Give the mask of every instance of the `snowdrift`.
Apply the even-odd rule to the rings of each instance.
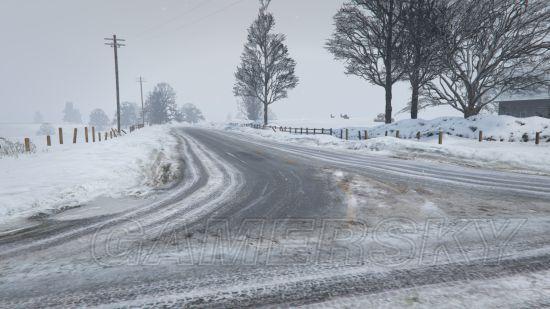
[[[448,135],[470,139],[478,139],[479,135],[479,130],[483,132],[484,140],[493,141],[522,142],[528,142],[534,140],[536,132],[541,132],[541,138],[545,141],[550,142],[550,119],[538,117],[524,118],[517,118],[509,116],[499,116],[488,115],[484,116],[476,116],[466,119],[458,117],[443,117],[430,120],[403,120],[387,125],[382,125],[369,128],[369,136],[384,136],[386,131],[390,135],[394,135],[398,129],[402,138],[416,138],[417,132],[420,132],[422,137],[431,137],[441,130]]]
[[[0,157],[0,223],[17,218],[27,218],[40,213],[47,214],[82,205],[99,197],[110,197],[115,198],[125,196],[141,197],[149,194],[159,187],[174,181],[179,177],[178,141],[170,132],[171,126],[159,126],[145,128],[134,133],[100,143],[55,145],[48,148],[39,148],[36,153],[20,155],[19,157]]]

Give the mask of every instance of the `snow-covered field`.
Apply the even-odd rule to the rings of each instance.
[[[346,120],[337,119],[325,122],[319,121],[304,121],[302,126],[299,121],[276,121],[275,124],[292,127],[328,128],[333,127],[336,136],[341,128],[349,128],[349,141],[326,135],[302,135],[270,130],[261,130],[232,126],[227,126],[225,130],[231,130],[285,142],[340,149],[363,151],[376,154],[396,156],[411,159],[426,159],[463,164],[470,166],[483,167],[532,173],[550,174],[550,166],[548,162],[550,154],[550,119],[536,117],[523,119],[506,116],[479,116],[466,119],[455,117],[444,117],[431,120],[404,120],[388,125],[355,127],[345,126]],[[369,132],[369,141],[358,141],[358,130]],[[536,132],[541,132],[541,144],[537,146],[533,141]],[[441,130],[445,133],[443,145],[439,145],[437,134]],[[479,130],[483,131],[486,141],[478,142]],[[416,140],[416,132],[421,132],[421,141]],[[395,138],[396,129],[400,131],[400,139]],[[386,130],[389,136],[385,137]]]
[[[121,137],[99,143],[82,143],[72,144],[72,140],[68,143],[46,147],[38,143],[36,153],[21,155],[17,157],[0,157],[0,224],[18,218],[25,218],[41,213],[50,213],[69,207],[76,207],[99,197],[144,196],[168,180],[177,176],[178,165],[177,154],[178,141],[170,134],[171,126],[149,127]],[[5,126],[2,131],[9,137],[30,134],[37,128],[28,127],[23,133],[12,127],[12,135],[7,134]],[[165,176],[167,170],[170,174]]]
[[[36,145],[40,149],[46,147],[46,135],[39,133],[42,124],[24,123],[0,123],[0,137],[5,138],[11,141],[23,142],[25,138],[30,138],[31,142]],[[85,125],[55,124],[56,123],[50,125],[55,129],[51,137],[53,146],[59,145],[58,128],[62,128],[64,140],[64,144],[72,144],[73,138],[73,132],[76,127],[77,129],[77,143],[85,143],[84,130]],[[91,127],[89,133],[90,134],[89,138],[91,141]],[[102,130],[103,134],[108,130]],[[95,134],[99,133],[99,131]]]

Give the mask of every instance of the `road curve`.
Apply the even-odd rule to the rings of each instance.
[[[550,178],[477,169],[431,162],[413,161],[279,143],[232,132],[185,127],[171,132],[181,140],[180,149],[183,169],[179,182],[166,189],[154,201],[115,214],[69,220],[52,217],[35,227],[0,236],[0,307],[137,306],[239,307],[269,305],[300,305],[320,303],[339,297],[351,297],[425,286],[441,287],[458,282],[478,281],[548,271],[550,267]],[[527,305],[536,306],[548,301],[543,295]],[[430,230],[434,226],[451,231],[443,236]]]

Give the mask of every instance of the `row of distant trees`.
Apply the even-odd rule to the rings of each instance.
[[[201,110],[193,104],[189,103],[183,105],[179,108],[176,102],[176,91],[167,83],[158,83],[155,87],[148,95],[145,105],[145,117],[148,123],[153,124],[164,124],[172,121],[189,123],[194,124],[205,120]]]
[[[201,110],[197,108],[194,104],[188,103],[178,108],[176,101],[176,94],[173,88],[168,83],[160,83],[148,94],[144,109],[145,115],[142,114],[141,108],[136,103],[128,102],[121,103],[120,117],[122,127],[127,127],[146,122],[152,124],[161,124],[168,123],[173,121],[190,123],[194,124],[205,120]],[[97,108],[92,111],[89,116],[89,125],[94,126],[100,130],[102,130],[109,127],[117,122],[117,117],[116,113],[111,120],[103,109]],[[67,123],[78,124],[83,123],[81,113],[72,102],[67,102],[63,110],[63,122]],[[34,123],[43,123],[44,119],[40,112],[35,112],[34,119]],[[42,131],[51,131],[47,126]]]
[[[476,115],[492,106],[503,95],[535,92],[550,85],[550,0],[350,0],[344,4],[334,17],[335,31],[325,46],[336,58],[346,64],[346,74],[358,76],[385,89],[385,122],[392,122],[392,87],[398,82],[409,82],[412,93],[408,108],[413,119],[417,119],[419,109],[431,106],[448,105],[462,112],[465,117]],[[272,33],[275,22],[272,14],[268,12],[269,0],[260,0],[260,12],[248,31],[248,37],[235,78],[234,94],[241,99],[242,109],[249,118],[256,120],[262,114],[266,125],[268,121],[268,107],[277,101],[287,97],[287,91],[297,86],[298,80],[294,73],[296,62],[289,57],[284,35]]]

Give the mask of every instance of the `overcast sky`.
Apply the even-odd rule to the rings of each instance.
[[[147,93],[157,82],[168,82],[177,90],[178,104],[192,102],[201,108],[209,120],[218,121],[236,113],[236,99],[232,96],[233,74],[239,62],[248,27],[257,15],[258,0],[18,0],[0,0],[0,27],[2,35],[0,88],[0,122],[27,122],[32,120],[34,111],[41,111],[47,121],[56,122],[61,120],[64,103],[71,100],[80,109],[86,122],[91,109],[103,108],[111,117],[115,110],[114,69],[112,49],[104,45],[103,39],[115,33],[126,40],[127,46],[120,50],[121,101],[139,102],[138,76],[142,75],[147,81],[144,88]],[[298,62],[297,73],[301,81],[300,85],[289,93],[289,98],[272,105],[278,118],[323,118],[331,114],[347,113],[355,117],[373,117],[384,110],[384,93],[382,88],[374,86],[356,77],[344,75],[344,64],[335,61],[323,47],[333,28],[332,17],[342,4],[343,0],[273,0],[271,7],[277,22],[277,31],[286,34],[291,56]],[[402,109],[409,96],[408,86],[404,83],[397,86],[394,95],[394,110]],[[443,114],[454,113],[444,108],[422,112],[421,117],[428,118]]]

